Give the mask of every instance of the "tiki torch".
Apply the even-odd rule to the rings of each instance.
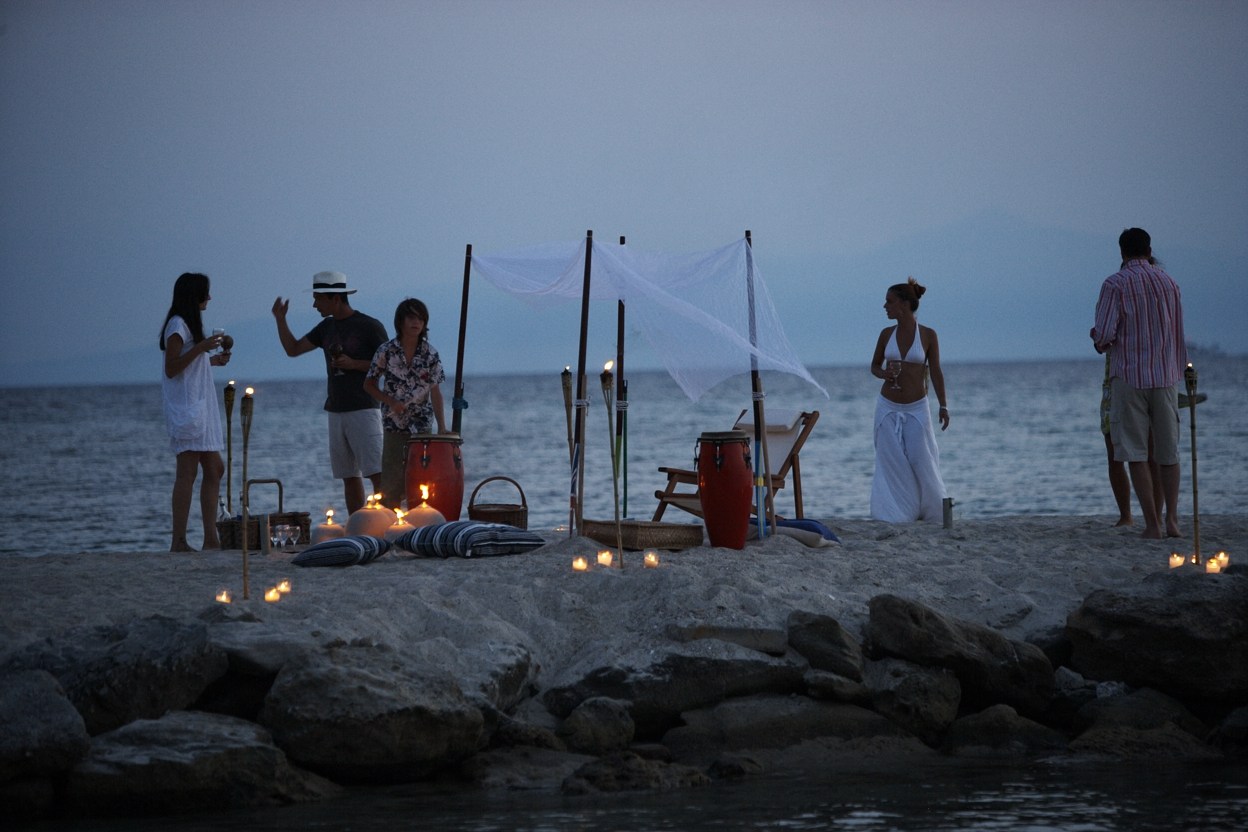
[[[1193,514],[1194,556],[1197,563],[1201,563],[1200,552],[1199,513],[1197,475],[1196,420],[1197,392],[1197,372],[1192,363],[1189,362],[1184,372],[1184,377],[1190,410],[1190,424],[1192,467],[1191,475],[1193,496]]]
[[[227,456],[226,471],[227,484],[226,489],[226,501],[228,514],[233,517],[232,492],[232,417],[236,393],[235,382],[231,378],[224,390],[224,401],[226,417]]]
[[[242,514],[240,530],[243,561],[243,600],[249,599],[249,570],[248,547],[249,505],[247,482],[247,469],[250,432],[254,408],[253,387],[246,387],[240,408],[242,432]]]
[[[612,464],[614,517],[616,530],[617,544],[617,551],[621,570],[624,565],[623,559],[622,534],[620,519],[618,455],[615,442],[615,434],[613,422],[614,408],[614,383],[612,371],[615,361],[607,361],[600,376],[603,397],[607,412],[608,420],[608,435]]]

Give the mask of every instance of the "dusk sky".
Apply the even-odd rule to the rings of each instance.
[[[339,269],[360,289],[353,302],[388,325],[404,296],[422,297],[432,309],[431,338],[449,369],[454,365],[465,243],[481,254],[585,236],[673,254],[717,248],[752,230],[756,258],[794,347],[808,366],[868,363],[880,327],[885,288],[911,274],[929,287],[918,317],[940,333],[943,358],[949,362],[1094,357],[1087,335],[1100,281],[1118,268],[1117,235],[1127,225],[1147,228],[1156,253],[1183,288],[1188,340],[1241,353],[1248,249],[1248,2],[879,2],[486,1],[152,0],[5,0],[0,5],[0,266],[7,291],[0,318],[0,386],[159,381],[158,335],[178,273],[202,270],[213,279],[206,324],[226,327],[239,341],[230,374],[259,379],[320,377],[320,361],[283,355],[269,310],[276,295],[292,298],[291,326],[300,336],[318,321],[306,290],[319,269]],[[469,373],[556,371],[576,358],[577,304],[535,312],[474,276],[464,363]],[[595,310],[592,355],[610,355],[615,329],[612,310]],[[633,366],[659,366],[639,345]]]

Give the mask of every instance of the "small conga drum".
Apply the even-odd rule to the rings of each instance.
[[[696,451],[699,495],[706,530],[711,546],[743,549],[750,518],[752,481],[748,437],[742,430],[720,432],[705,432],[700,435]]]
[[[458,434],[414,434],[408,439],[405,475],[405,489],[408,508],[417,506],[423,501],[421,485],[428,488],[428,504],[438,510],[448,522],[460,519],[464,488],[464,475],[461,449],[462,441]]]

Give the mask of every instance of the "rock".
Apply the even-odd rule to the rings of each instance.
[[[622,656],[618,665],[594,669],[574,683],[551,688],[541,698],[549,711],[564,718],[581,702],[597,695],[632,702],[630,711],[636,727],[636,737],[644,741],[656,739],[678,724],[682,712],[711,705],[727,698],[762,693],[791,693],[801,690],[805,663],[768,656],[728,643],[704,640],[676,646],[668,651],[656,650]]]
[[[829,616],[800,611],[790,613],[787,624],[789,645],[809,662],[812,668],[833,673],[855,681],[862,681],[863,654],[860,643],[842,627],[837,620]]]
[[[1208,737],[1208,742],[1228,755],[1239,758],[1248,757],[1248,706],[1242,706],[1231,711],[1214,729]]]
[[[528,791],[541,790],[556,794],[576,770],[590,762],[593,758],[585,755],[552,749],[526,746],[512,748],[497,748],[478,753],[465,761],[455,772],[459,777],[482,789],[504,789],[508,791]]]
[[[446,675],[420,674],[410,663],[390,648],[365,645],[344,645],[321,652],[305,654],[285,665],[268,693],[260,720],[272,733],[277,744],[298,764],[341,782],[408,782],[426,778],[445,766],[456,764],[474,753],[482,743],[484,719],[480,710],[469,703],[454,680]]]
[[[1158,728],[1142,729],[1124,725],[1112,725],[1097,727],[1083,733],[1070,743],[1068,749],[1073,752],[1131,760],[1187,761],[1192,762],[1220,760],[1223,755],[1216,749],[1198,740],[1172,723],[1168,723]]]
[[[788,638],[784,630],[761,628],[733,627],[700,624],[698,625],[669,625],[666,630],[667,636],[675,641],[684,642],[702,639],[715,639],[732,643],[743,647],[772,655],[781,656],[787,652]]]
[[[941,748],[947,753],[959,756],[1014,756],[1066,749],[1067,737],[1056,730],[1020,716],[1010,706],[1002,704],[991,707],[979,713],[957,719],[949,728],[945,735]]]
[[[495,725],[490,734],[491,747],[511,748],[525,746],[566,752],[567,746],[553,731],[548,728],[519,720],[496,711],[493,715]]]
[[[763,772],[763,765],[752,757],[736,754],[723,754],[716,758],[707,769],[709,776],[717,780],[736,779]]]
[[[265,698],[277,674],[286,663],[307,652],[321,649],[320,642],[295,624],[259,622],[253,615],[240,611],[236,613],[226,605],[217,604],[213,615],[201,614],[200,618],[226,622],[210,624],[208,632],[209,642],[227,655],[228,671],[208,686],[195,704],[197,709],[230,715],[253,721],[257,719]]]
[[[872,709],[931,746],[937,746],[944,732],[957,717],[961,696],[961,686],[952,671],[942,668],[925,667],[898,659],[867,662],[864,674],[864,685],[870,693]]]
[[[52,675],[42,670],[26,670],[0,674],[0,724],[5,728],[0,733],[0,783],[20,777],[40,777],[59,774],[67,770],[87,753],[90,742],[82,717],[66,697],[60,685]]]
[[[1171,723],[1201,740],[1209,732],[1204,724],[1175,699],[1152,689],[1144,688],[1124,694],[1092,700],[1078,710],[1075,726],[1078,731],[1085,731],[1093,728],[1118,725],[1141,729],[1159,728]]]
[[[651,790],[666,790],[710,784],[711,780],[706,774],[694,768],[679,764],[671,764],[645,759],[630,752],[621,752],[610,756],[594,760],[580,767],[563,783],[562,790],[565,794],[580,795],[598,792],[609,792]]]
[[[592,697],[580,703],[559,727],[557,734],[571,750],[581,753],[600,756],[627,749],[633,739],[635,727],[628,709],[628,703],[606,697]]]
[[[287,804],[320,799],[338,793],[341,789],[321,778],[293,767],[261,726],[228,716],[182,711],[154,720],[140,720],[95,738],[88,756],[72,769],[66,780],[63,798],[70,813],[77,815],[131,815],[200,811]]]
[[[662,740],[678,760],[703,762],[725,751],[738,751],[787,747],[812,738],[828,736],[844,739],[878,735],[897,736],[903,732],[881,715],[854,705],[834,702],[821,702],[798,696],[762,694],[728,700],[707,708],[683,713],[685,725],[669,730]]]
[[[184,708],[195,702],[209,684],[226,672],[228,661],[224,652],[209,643],[205,623],[154,616],[118,625],[73,628],[56,637],[37,642],[8,657],[6,669],[43,669],[56,677],[69,700],[81,714],[88,733],[94,735],[115,729],[133,720],[159,717],[169,711]]]
[[[803,676],[807,694],[813,698],[845,702],[864,706],[869,705],[871,697],[870,690],[860,682],[827,671],[817,670],[808,670]]]
[[[1235,705],[1248,701],[1248,576],[1230,574],[1210,575],[1199,573],[1184,574],[1156,573],[1132,590],[1101,590],[1093,593],[1067,618],[1067,630],[1072,643],[1072,667],[1091,679],[1122,680],[1135,687],[1151,687],[1186,702],[1203,701]]]
[[[1043,651],[1031,644],[1010,640],[992,629],[975,623],[948,618],[916,602],[887,594],[873,597],[869,603],[869,618],[867,626],[867,652],[871,657],[892,656],[925,666],[946,668],[954,672],[961,685],[963,705],[971,709],[982,709],[998,703],[1008,704],[1028,717],[1038,717],[1044,713],[1053,694],[1053,669]]]

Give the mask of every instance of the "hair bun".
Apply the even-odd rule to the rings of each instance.
[[[918,283],[916,279],[910,276],[907,281],[914,293],[915,298],[917,299],[922,297],[926,290],[924,286]]]

